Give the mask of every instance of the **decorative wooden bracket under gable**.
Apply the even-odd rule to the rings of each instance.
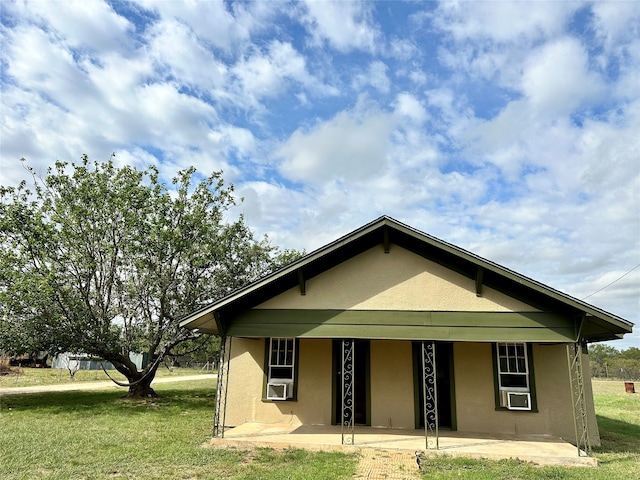
[[[301,295],[306,295],[306,282],[303,273],[302,268],[298,268],[297,270],[297,274],[300,292]]]
[[[475,286],[476,294],[477,298],[482,296],[482,289],[483,273],[484,269],[480,266],[477,267]]]
[[[389,231],[387,226],[383,226],[383,240],[384,254],[388,254],[390,250],[389,239]]]

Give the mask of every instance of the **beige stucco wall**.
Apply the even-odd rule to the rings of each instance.
[[[455,343],[454,348],[454,359],[457,423],[458,431],[470,433],[474,432],[520,434],[552,434],[575,442],[575,434],[569,386],[566,348],[565,344],[545,345],[533,344],[533,358],[538,412],[502,411],[495,411],[492,343]],[[586,393],[591,441],[593,445],[600,445],[590,384],[587,380],[588,387]],[[590,379],[587,367],[584,372],[586,379]],[[583,365],[589,365],[586,357]]]
[[[265,423],[288,422],[294,424],[331,425],[332,383],[332,342],[328,340],[301,339],[299,345],[299,361],[297,401],[263,401],[263,371],[265,339],[250,339],[234,338],[232,342],[227,404],[226,425],[237,425],[247,422],[261,422]],[[371,426],[412,429],[414,424],[412,354],[410,342],[396,341],[372,341],[370,346],[371,396]]]
[[[226,417],[225,424],[233,426],[248,422],[272,423],[286,421],[295,424],[331,424],[331,340],[321,340],[301,339],[299,344],[298,389],[297,401],[263,401],[263,366],[265,359],[265,339],[252,339],[232,338]]]
[[[403,341],[370,341],[371,400],[371,426],[410,429],[414,428],[414,392],[412,364],[412,351],[411,342]]]
[[[568,380],[568,371],[565,344],[533,345],[533,356],[538,412],[496,411],[494,397],[494,380],[492,354],[493,345],[489,343],[461,343],[454,343],[454,367],[457,426],[458,431],[467,433],[552,434],[574,442],[575,436]],[[288,422],[293,424],[326,425],[331,424],[332,383],[332,344],[330,340],[300,339],[297,401],[276,402],[263,400],[263,386],[264,340],[233,338],[232,343],[227,405],[226,425],[237,425],[252,421],[265,423]],[[414,405],[412,353],[411,341],[372,340],[370,344],[370,360],[371,426],[414,429]],[[591,445],[600,445],[590,381],[586,381],[585,386]],[[584,379],[589,379],[588,357],[584,356]]]
[[[267,309],[415,310],[450,311],[537,311],[532,307],[485,286],[481,298],[475,295],[475,281],[395,245],[391,245],[390,252],[386,255],[381,246],[372,248],[315,277],[308,279],[306,283],[306,295],[301,295],[297,286],[255,307]]]

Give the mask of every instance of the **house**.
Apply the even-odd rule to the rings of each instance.
[[[587,343],[616,339],[633,330],[630,322],[397,221],[384,216],[182,319],[180,326],[225,338],[218,382],[214,435],[224,435],[224,428],[251,422],[290,422],[303,425],[342,425],[343,444],[352,442],[354,425],[400,429],[424,429],[427,440],[447,430],[484,434],[521,434],[561,436],[586,451],[599,442],[590,378]]]

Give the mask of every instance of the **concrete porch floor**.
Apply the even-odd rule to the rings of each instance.
[[[441,431],[439,435],[439,449],[425,450],[424,430],[408,430],[362,427],[355,427],[354,445],[341,445],[341,426],[319,426],[293,425],[285,423],[267,424],[249,422],[233,428],[226,428],[223,438],[214,438],[211,442],[211,446],[227,446],[241,448],[261,447],[284,448],[289,447],[313,450],[328,450],[356,452],[362,449],[372,449],[406,451],[412,452],[421,451],[429,455],[442,455],[492,459],[493,460],[515,458],[541,465],[586,466],[597,466],[597,459],[593,457],[579,456],[575,446],[557,437],[538,435],[498,435],[464,434],[459,432]]]

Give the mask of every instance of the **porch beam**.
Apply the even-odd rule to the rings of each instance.
[[[376,310],[357,310],[319,309],[315,310],[299,309],[252,309],[244,312],[236,317],[233,323],[238,324],[256,325],[263,324],[275,325],[280,324],[326,324],[363,326],[368,325],[390,325],[397,328],[403,326],[440,326],[453,327],[476,326],[484,328],[491,327],[533,328],[538,327],[557,329],[567,328],[571,330],[571,339],[576,342],[575,321],[565,316],[548,312],[516,312],[448,311]],[[346,336],[342,338],[352,338]]]
[[[265,309],[246,311],[234,319],[227,328],[227,335],[250,337],[271,336],[319,338],[383,338],[403,340],[482,341],[521,342],[559,342],[564,343],[576,341],[574,321],[560,315],[544,312],[443,312],[342,310]]]

